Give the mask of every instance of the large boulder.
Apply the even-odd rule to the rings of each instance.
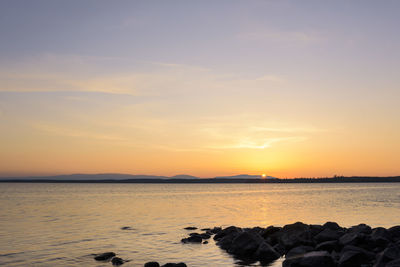
[[[349,245],[344,247],[343,248],[340,253],[340,260],[344,254],[350,251],[352,252],[356,252],[359,254],[361,253],[365,259],[369,262],[375,260],[376,254],[372,252],[359,247]]]
[[[327,241],[320,243],[316,246],[315,250],[320,251],[326,251],[331,252],[335,250],[336,251],[338,251],[339,250],[341,246],[340,246],[338,241],[336,240],[330,240],[332,241]]]
[[[258,247],[258,248],[255,253],[255,258],[261,262],[263,263],[267,263],[275,260],[279,258],[280,258],[280,253],[275,250],[272,246],[265,242],[262,242]]]
[[[327,222],[322,226],[324,229],[328,229],[336,231],[341,230],[343,230],[343,228],[339,226],[336,222]]]
[[[338,266],[341,267],[348,267],[361,266],[361,265],[370,263],[370,261],[366,256],[365,258],[365,254],[360,251],[350,250],[345,252],[340,257]]]
[[[213,239],[217,241],[228,235],[235,234],[243,231],[239,228],[234,226],[230,226],[220,231],[215,235]]]
[[[237,256],[242,257],[251,257],[256,251],[260,245],[260,244],[264,242],[264,239],[258,234],[254,232],[246,231],[237,235],[232,241],[231,247],[228,250],[228,252]]]
[[[395,244],[391,244],[384,250],[380,253],[378,255],[376,265],[378,267],[382,267],[386,265],[388,263],[395,260],[400,259],[400,248],[399,246]]]
[[[302,246],[295,247],[291,249],[287,252],[285,256],[286,258],[297,257],[297,256],[305,254],[314,250],[315,249],[311,246],[307,246],[301,245]]]
[[[337,240],[343,235],[343,231],[341,230],[334,230],[330,228],[326,228],[314,237],[317,243],[321,243],[327,241]]]
[[[282,265],[284,267],[335,267],[336,265],[335,261],[329,253],[325,251],[313,251],[297,257],[293,257],[285,260]]]
[[[378,227],[378,228],[373,229],[371,236],[371,241],[373,242],[374,246],[374,247],[383,248],[387,246],[391,241],[392,239],[390,234],[388,230],[382,227]]]
[[[110,259],[116,255],[114,252],[104,252],[106,253],[97,254],[94,258],[95,260],[100,261],[105,261]]]
[[[366,244],[367,236],[367,235],[360,233],[347,233],[340,237],[339,242],[342,246],[352,245],[355,246],[364,245]]]
[[[219,239],[216,244],[222,249],[228,250],[232,245],[233,240],[239,235],[239,232],[233,232],[228,235],[226,235]]]
[[[395,241],[396,241],[400,240],[400,226],[395,226],[390,228],[389,227],[388,231],[391,236],[391,238]]]
[[[298,246],[303,245],[313,246],[314,244],[312,237],[312,232],[311,234],[310,226],[300,222],[296,222],[296,223],[288,225],[285,225],[279,233],[278,237],[279,241],[279,245],[280,243],[285,249],[287,251],[294,247]]]
[[[349,228],[348,232],[351,233],[357,233],[370,234],[372,231],[371,227],[365,224],[358,224],[360,225],[353,226]]]

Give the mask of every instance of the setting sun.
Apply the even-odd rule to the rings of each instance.
[[[261,174],[262,178],[266,178],[266,174],[262,174],[262,176]]]

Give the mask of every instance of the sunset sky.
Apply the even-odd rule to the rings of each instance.
[[[43,175],[80,173],[118,173],[163,175],[188,174],[204,177],[245,173],[283,177],[350,175],[400,175],[400,1],[113,1],[40,1],[1,0],[0,5],[0,176]]]

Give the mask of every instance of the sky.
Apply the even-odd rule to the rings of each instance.
[[[265,174],[277,177],[321,177],[337,175],[400,175],[400,72],[399,1],[223,1],[168,1],[38,0],[34,1],[2,0],[0,4],[0,176],[49,175],[79,173],[120,173],[165,175],[188,174],[204,177],[241,174]]]

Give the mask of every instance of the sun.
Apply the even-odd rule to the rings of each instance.
[[[265,173],[261,175],[263,177],[261,178],[266,178],[267,175]]]

